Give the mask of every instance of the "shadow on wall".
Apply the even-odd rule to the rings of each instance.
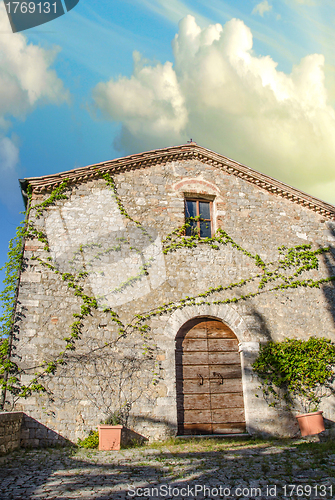
[[[252,428],[249,423],[248,430],[251,435],[260,436],[263,438],[270,438],[283,436],[292,438],[300,436],[299,426],[294,413],[293,408],[281,408],[277,407],[275,417],[272,408],[267,408],[270,412],[269,416],[265,413],[260,421],[261,428]],[[250,329],[258,338],[262,338],[262,344],[266,338],[267,343],[273,341],[272,333],[269,325],[264,315],[252,307],[249,313],[253,318],[253,323]],[[248,380],[252,380],[256,376],[252,368],[252,364],[257,360],[258,352],[251,352],[244,355],[248,365],[244,367],[245,374]],[[262,390],[261,380],[258,378],[258,391],[255,390],[254,401],[255,405],[259,404],[259,399],[262,398],[269,407],[273,401],[271,394],[265,395]]]
[[[45,447],[58,445],[63,446],[67,446],[72,444],[70,441],[51,429],[42,424],[33,418],[23,413],[23,417],[21,431],[21,447]]]
[[[270,328],[266,319],[263,314],[258,311],[254,308],[252,308],[249,313],[253,318],[254,319],[253,324],[250,329],[252,331],[258,336],[262,337],[267,339],[267,341],[273,341],[272,336]]]
[[[321,439],[323,436],[327,437],[331,437],[333,440],[335,436],[335,422],[332,420],[328,419],[324,417],[324,422],[326,431],[322,433],[321,434]]]
[[[44,448],[58,446],[64,447],[73,446],[72,442],[53,430],[47,427],[28,415],[23,414],[21,433],[21,448]],[[175,425],[167,420],[161,420],[147,416],[137,415],[133,415],[133,422],[140,423],[145,427],[147,424],[149,428],[153,425],[163,426],[169,430],[165,434],[165,438],[176,436],[176,429]],[[139,444],[149,440],[146,436],[137,432],[128,427],[123,437],[123,445],[128,446],[135,442]],[[249,428],[250,437],[258,437],[270,439],[279,437],[277,433],[269,427],[260,433],[258,429]],[[321,435],[326,438],[335,437],[335,422],[325,418],[326,432]],[[291,432],[291,437],[300,437],[300,433],[295,418],[295,432]],[[281,418],[290,418],[289,412],[282,412]],[[210,436],[203,435],[203,438],[210,438]],[[234,439],[233,433],[230,438]]]
[[[156,418],[148,416],[138,415],[130,415],[129,420],[129,428],[135,427],[133,428],[140,427],[141,431],[145,433],[146,426],[152,432],[153,425],[157,430],[160,428],[164,428],[164,432],[165,438],[172,437],[176,436],[177,430],[175,424],[171,422],[167,419],[163,417],[161,418]]]
[[[65,446],[69,446],[75,444],[61,435],[37,421],[33,418],[23,413],[23,417],[21,431],[21,447],[32,447],[36,448],[41,447],[51,447],[56,445]],[[125,432],[123,438],[123,444],[127,445],[132,442],[135,441],[143,442],[148,441],[148,437],[135,431],[133,428],[140,424],[144,428],[142,432],[145,432],[145,427],[152,428],[152,426],[164,428],[166,429],[165,438],[176,436],[176,428],[174,424],[163,418],[162,419],[154,418],[148,416],[134,415],[129,418],[129,427],[125,428]]]
[[[335,281],[331,281],[322,286],[323,293],[328,303],[328,309],[332,316],[335,325]],[[329,253],[323,253],[322,255],[325,264],[327,268],[328,274],[330,276],[335,276],[335,249],[333,245],[329,245],[330,251]],[[335,237],[335,223],[328,222],[328,229],[332,236]]]
[[[149,441],[149,439],[141,434],[132,430],[132,429],[127,428],[123,428],[122,430],[121,437],[121,446],[129,447],[133,446],[142,445],[147,442]]]
[[[153,425],[160,426],[164,426],[167,430],[164,439],[177,437],[177,430],[175,424],[164,419],[153,418],[148,416],[137,415],[133,415],[128,431],[129,433],[129,441],[134,441],[138,440],[143,441],[150,441],[144,435],[134,431],[131,429],[132,425],[141,423],[144,428],[141,432],[145,432],[145,427],[151,428]],[[291,411],[279,409],[277,417],[285,423],[284,427],[291,432],[287,432],[286,437],[297,438],[301,437],[298,423],[295,417]],[[279,439],[284,437],[269,426],[260,432],[259,428],[249,427],[249,432],[250,438],[271,439]],[[335,422],[324,418],[327,435],[335,436]],[[211,434],[203,434],[200,438],[211,438]],[[163,439],[157,439],[156,442],[161,442]],[[227,435],[225,433],[225,439],[230,439]],[[194,436],[190,435],[186,438],[194,438]],[[231,438],[234,439],[234,433],[232,433]],[[186,439],[183,435],[180,439]],[[71,444],[68,440],[66,444]]]

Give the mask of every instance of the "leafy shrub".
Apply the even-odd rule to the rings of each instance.
[[[99,444],[99,431],[97,430],[95,431],[91,430],[88,436],[82,440],[79,437],[78,442],[78,446],[85,448],[98,448]]]
[[[270,406],[278,406],[283,399],[288,407],[294,407],[298,402],[305,411],[316,411],[322,398],[334,391],[332,384],[334,380],[335,352],[335,346],[329,339],[312,337],[307,340],[287,339],[281,342],[268,342],[260,347],[259,355],[252,367],[262,381],[263,393]]]

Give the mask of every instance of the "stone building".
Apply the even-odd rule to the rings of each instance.
[[[335,207],[194,143],[190,144],[137,154],[57,174],[21,180],[22,191],[28,200],[28,236],[25,242],[24,267],[21,273],[17,307],[17,330],[14,355],[22,370],[21,380],[29,397],[16,399],[13,404],[52,432],[76,442],[113,412],[120,411],[130,427],[148,438],[159,439],[170,435],[193,433],[255,433],[292,436],[297,430],[293,416],[287,411],[270,408],[262,396],[252,366],[261,342],[288,338],[306,339],[313,335],[335,340],[333,284],[322,280],[334,274],[333,258]],[[307,250],[303,245],[311,245],[311,250],[326,247],[331,249],[317,256],[320,265],[300,269],[299,252]],[[334,401],[329,398],[324,404],[325,417],[334,421]],[[320,286],[294,286],[297,277]],[[29,392],[32,383],[43,385],[45,391]],[[292,257],[290,266],[282,266],[288,255]]]

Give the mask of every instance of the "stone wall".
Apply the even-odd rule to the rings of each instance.
[[[246,420],[248,432],[280,435],[296,433],[296,424],[291,414],[270,409],[259,392],[257,380],[251,369],[260,342],[283,339],[287,337],[305,339],[313,335],[335,339],[334,316],[334,288],[331,282],[320,287],[265,291],[246,300],[222,305],[219,300],[257,291],[259,269],[252,258],[230,243],[216,248],[202,242],[194,247],[184,246],[165,253],[167,235],[184,223],[184,196],[206,196],[213,201],[213,230],[224,229],[236,243],[252,254],[257,254],[267,263],[281,259],[278,248],[310,243],[314,249],[335,244],[334,228],[325,218],[306,208],[272,194],[224,171],[196,160],[172,162],[114,174],[117,191],[128,217],[120,211],[115,195],[103,179],[78,183],[66,191],[67,198],[47,207],[38,219],[32,209],[30,221],[47,236],[50,252],[43,250],[44,244],[36,239],[25,241],[25,268],[21,275],[18,303],[18,333],[15,353],[23,371],[22,383],[30,383],[32,366],[58,359],[65,346],[75,314],[79,314],[83,303],[62,278],[62,273],[86,274],[77,280],[87,295],[96,299],[99,306],[83,319],[75,350],[67,353],[66,364],[59,366],[55,374],[42,379],[48,393],[37,394],[13,404],[49,429],[75,442],[83,437],[112,411],[130,404],[129,424],[142,435],[156,440],[176,433],[177,426],[175,374],[175,339],[179,328],[189,319],[202,315],[220,319],[230,327],[240,342]],[[123,325],[136,324],[136,315],[159,309],[164,304],[170,304],[160,313],[146,320],[150,330],[146,332],[127,326],[128,335],[120,335],[118,325],[104,309],[108,307],[115,311]],[[319,279],[335,273],[333,252],[319,256],[319,268],[301,275],[301,279]],[[324,408],[326,419],[335,420],[333,400],[329,398]],[[245,287],[223,290],[229,284],[250,278]],[[50,195],[46,194],[33,197],[33,203],[38,204]],[[201,293],[223,287],[201,300]],[[197,297],[195,301],[179,306],[189,296]],[[35,257],[56,267],[50,269]]]
[[[10,452],[21,447],[26,448],[31,448],[53,446],[57,444],[64,446],[70,442],[52,430],[46,427],[41,423],[22,412],[0,412],[0,454],[2,454]]]
[[[16,449],[20,447],[21,432],[21,428],[23,416],[23,412],[0,412],[0,454],[7,453]]]
[[[22,448],[31,447],[35,448],[40,447],[45,447],[57,445],[64,446],[70,442],[62,436],[57,433],[53,430],[47,427],[33,418],[23,413],[21,432],[20,439],[20,444]]]

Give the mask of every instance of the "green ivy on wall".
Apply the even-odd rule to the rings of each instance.
[[[122,244],[128,245],[130,249],[140,254],[144,262],[140,268],[138,274],[125,280],[112,292],[116,293],[122,291],[149,274],[149,269],[152,264],[152,258],[145,261],[142,251],[132,246],[126,238],[119,238],[116,246],[103,250],[98,250],[91,260],[79,272],[61,273],[53,263],[50,255],[43,259],[36,256],[31,257],[41,265],[49,269],[61,278],[76,297],[81,300],[80,312],[73,314],[73,321],[69,328],[69,333],[63,337],[64,349],[51,361],[41,363],[29,383],[25,385],[20,382],[20,369],[11,356],[15,319],[15,310],[17,294],[18,275],[23,263],[23,239],[37,239],[44,244],[43,251],[50,252],[47,236],[29,220],[30,213],[33,209],[38,220],[46,209],[57,201],[67,198],[66,191],[69,182],[66,178],[43,202],[34,206],[31,202],[31,190],[28,194],[29,200],[26,215],[26,225],[20,224],[16,237],[10,242],[9,260],[6,266],[6,288],[0,296],[5,306],[5,312],[2,318],[0,353],[0,371],[2,391],[3,396],[8,391],[19,397],[26,397],[35,392],[44,392],[43,378],[55,373],[58,366],[66,363],[67,354],[76,349],[76,341],[80,338],[85,318],[98,308],[116,324],[120,338],[137,331],[144,337],[144,353],[150,351],[152,340],[149,336],[150,327],[147,323],[151,318],[193,305],[238,303],[265,293],[300,287],[317,287],[326,282],[335,280],[334,276],[315,280],[298,278],[302,273],[317,269],[319,264],[318,255],[329,251],[329,247],[312,250],[310,245],[300,245],[290,248],[283,246],[279,248],[280,259],[276,262],[264,262],[258,254],[254,255],[233,240],[224,230],[220,229],[210,238],[202,238],[197,234],[185,237],[185,232],[189,222],[169,233],[163,241],[163,254],[167,256],[171,253],[183,249],[192,249],[205,244],[217,252],[228,245],[252,260],[259,271],[251,276],[229,284],[210,288],[196,295],[162,304],[154,309],[137,315],[127,324],[123,324],[116,311],[106,306],[99,306],[97,298],[84,294],[84,284],[88,274],[87,268],[91,265],[94,259],[98,259],[107,253],[121,251]],[[107,173],[100,172],[101,177],[105,180],[122,215],[132,223],[152,242],[153,238],[140,222],[132,218],[125,209],[118,194],[114,179]],[[80,246],[69,263],[72,267],[77,257],[88,247],[100,249],[101,245],[96,242]],[[234,290],[239,290],[252,282],[257,283],[256,290],[244,294],[240,293],[234,295]],[[229,292],[231,296],[220,299],[211,300],[211,295]],[[5,395],[2,399],[3,406]]]

